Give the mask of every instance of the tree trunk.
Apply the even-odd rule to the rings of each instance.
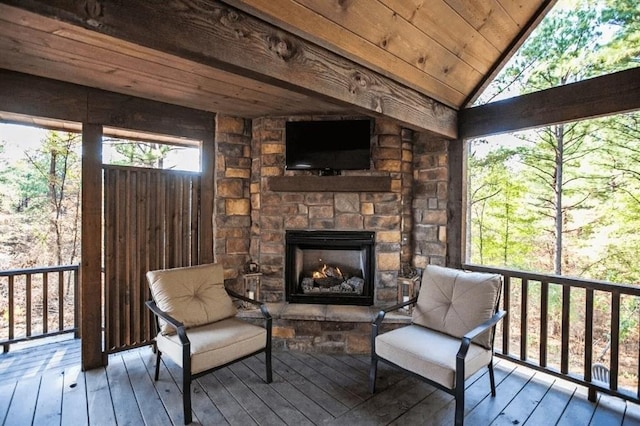
[[[555,248],[554,273],[558,275],[562,275],[563,241],[563,219],[564,215],[563,208],[563,183],[564,149],[564,124],[555,125],[556,152],[555,159],[555,203]]]

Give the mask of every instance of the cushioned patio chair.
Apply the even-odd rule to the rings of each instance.
[[[495,396],[495,382],[493,368],[493,343],[496,325],[507,313],[497,310],[502,284],[501,275],[471,272],[429,265],[424,271],[419,296],[413,299],[381,311],[372,324],[370,380],[370,391],[374,394],[378,361],[382,361],[401,369],[455,396],[455,425],[462,425],[464,417],[464,387],[466,379],[484,367],[488,367],[492,397]],[[415,303],[411,324],[385,333],[378,334],[386,313]]]
[[[147,307],[154,313],[159,331],[155,339],[157,354],[155,373],[155,381],[159,379],[159,370],[162,353],[166,355],[182,368],[184,423],[188,424],[192,422],[191,399],[191,380],[240,360],[265,351],[266,383],[272,382],[271,351],[271,334],[272,320],[264,304],[224,289],[223,267],[218,264],[204,265],[147,272],[147,278],[153,299],[146,302]],[[259,305],[264,318],[264,328],[235,317],[237,312],[230,295],[247,302]]]

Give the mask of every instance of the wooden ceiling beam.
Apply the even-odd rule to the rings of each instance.
[[[640,109],[640,67],[615,73],[504,100],[462,110],[459,115],[459,138],[464,139],[486,136],[573,121],[626,112]]]
[[[426,130],[450,138],[457,138],[457,111],[429,97],[327,50],[215,0],[204,2],[187,2],[179,0],[168,0],[160,2],[103,0],[94,1],[58,0],[53,1],[33,0],[1,0],[1,2],[102,33],[116,38],[171,54],[276,86],[354,108],[363,113],[390,117],[413,129]]]

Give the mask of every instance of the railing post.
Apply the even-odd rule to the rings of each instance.
[[[562,304],[561,349],[561,358],[560,369],[562,374],[568,374],[569,368],[569,348],[570,326],[570,304],[571,286],[563,284],[562,287]]]
[[[585,302],[585,334],[584,373],[585,381],[590,382],[592,381],[593,351],[593,335],[594,289],[586,289]],[[591,385],[588,389],[588,400],[595,403],[597,396],[596,391]]]
[[[520,341],[520,359],[526,362],[527,358],[527,346],[528,338],[527,333],[528,311],[528,279],[522,277],[521,282],[521,308]]]
[[[79,267],[78,266],[73,270],[74,288],[74,335],[75,339],[80,338],[79,319],[79,313],[80,311],[79,306],[80,302],[79,293]]]

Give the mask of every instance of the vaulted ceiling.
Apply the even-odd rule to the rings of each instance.
[[[227,0],[223,3],[214,0],[149,2],[104,0],[0,1],[0,68],[6,69],[204,110],[248,117],[307,113],[336,114],[353,112],[390,115],[415,127],[423,127],[455,138],[451,127],[456,111],[474,99],[551,7],[554,1],[538,0]],[[274,58],[260,56],[240,45],[239,41],[265,44]],[[289,56],[300,60],[293,66]],[[364,94],[363,86],[374,94]],[[224,25],[226,33],[217,32]]]

